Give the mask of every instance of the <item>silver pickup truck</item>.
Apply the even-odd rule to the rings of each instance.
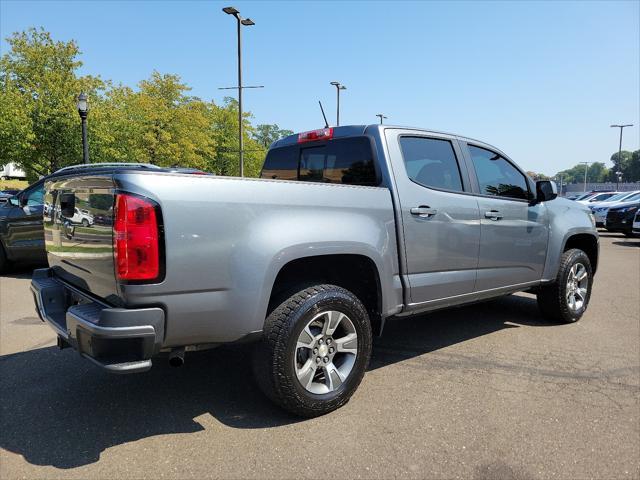
[[[311,417],[327,413],[346,403],[363,378],[372,351],[372,336],[381,334],[387,318],[408,316],[523,291],[536,292],[542,314],[559,322],[576,322],[587,309],[600,248],[593,217],[585,206],[558,197],[552,181],[533,182],[507,155],[486,143],[455,135],[413,128],[371,125],[327,128],[287,137],[273,144],[267,155],[260,179],[186,175],[133,166],[107,166],[59,176],[46,183],[44,230],[50,268],[35,271],[31,286],[39,315],[57,332],[60,347],[71,346],[96,365],[115,373],[143,372],[151,367],[152,357],[167,351],[171,365],[182,365],[185,352],[233,342],[255,341],[254,367],[258,384],[271,399],[295,414]],[[66,220],[77,208],[88,211],[94,219],[93,225],[70,229]]]

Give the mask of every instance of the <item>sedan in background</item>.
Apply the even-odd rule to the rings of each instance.
[[[640,200],[640,191],[633,192],[624,192],[609,199],[604,202],[599,202],[589,206],[594,216],[596,222],[596,226],[600,227],[604,226],[604,222],[609,208],[622,206],[628,202],[634,202]],[[616,199],[620,195],[622,196]]]
[[[576,201],[580,203],[587,204],[595,202],[605,201],[607,199],[617,194],[617,192],[612,191],[610,192],[602,192],[594,193],[590,195],[585,198],[578,198]]]
[[[634,219],[640,207],[640,203],[639,201],[623,203],[622,205],[609,208],[605,221],[605,227],[608,232],[617,232],[622,233],[626,236],[633,236],[632,228],[633,228]]]
[[[640,210],[636,213],[632,226],[632,234],[640,236]]]

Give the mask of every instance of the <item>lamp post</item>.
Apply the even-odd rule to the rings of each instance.
[[[343,85],[336,81],[331,81],[330,84],[335,86],[337,90],[337,111],[336,126],[340,125],[339,117],[340,119],[340,90],[346,90],[346,86]]]
[[[612,128],[619,128],[620,130],[619,143],[619,150],[617,170],[621,170],[621,152],[622,138],[623,130],[625,127],[629,127],[633,126],[633,124],[629,124],[619,125],[615,124],[610,126]],[[619,183],[621,175],[618,175],[618,172],[616,172],[616,189],[617,191],[619,187]]]
[[[584,182],[584,186],[583,191],[586,192],[587,180],[588,167],[591,162],[580,162],[581,164],[585,164],[585,169]]]
[[[83,153],[83,163],[88,165],[89,161],[88,141],[87,136],[87,118],[89,109],[88,104],[88,99],[87,95],[82,91],[77,98],[77,107],[81,120],[82,135]]]
[[[244,177],[244,153],[243,130],[242,91],[242,72],[241,49],[241,26],[251,26],[256,24],[249,18],[244,19],[240,16],[240,12],[235,7],[226,7],[222,9],[224,13],[234,16],[237,21],[237,53],[238,75],[238,109],[239,131],[239,158],[240,176]]]
[[[387,117],[380,113],[381,114],[376,114],[376,117],[379,117],[380,121],[380,125],[384,124],[383,123],[383,119],[387,119]]]

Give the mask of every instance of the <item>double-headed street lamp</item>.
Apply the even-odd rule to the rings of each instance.
[[[620,180],[621,176],[621,172],[620,171],[622,166],[621,161],[621,154],[622,136],[624,127],[629,127],[633,126],[633,124],[616,125],[610,125],[611,128],[620,128],[619,145],[619,149],[618,162],[616,176],[616,190],[618,190]]]
[[[89,161],[88,141],[87,136],[87,118],[89,109],[88,104],[88,99],[87,95],[83,91],[77,96],[77,106],[78,112],[81,118],[82,137],[83,151],[83,163],[88,165]]]
[[[241,26],[251,26],[256,24],[249,18],[244,19],[240,16],[240,12],[235,7],[226,7],[221,10],[227,14],[234,16],[237,21],[237,49],[238,71],[238,108],[239,130],[239,154],[240,176],[244,177],[244,153],[243,130],[242,91],[242,73],[241,50]]]
[[[384,124],[383,123],[383,119],[387,119],[387,117],[380,113],[381,114],[376,114],[376,117],[379,117],[380,121],[380,125]]]
[[[346,86],[343,85],[336,81],[331,81],[330,84],[335,86],[337,90],[337,109],[336,126],[339,126],[340,124],[339,120],[340,116],[340,91],[342,90],[346,90]]]

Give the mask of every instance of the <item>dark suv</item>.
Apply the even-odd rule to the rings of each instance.
[[[622,233],[626,236],[633,236],[633,232],[632,229],[634,218],[640,207],[640,202],[636,202],[632,203],[628,203],[620,206],[610,208],[606,216],[605,227],[609,232],[618,232]]]

